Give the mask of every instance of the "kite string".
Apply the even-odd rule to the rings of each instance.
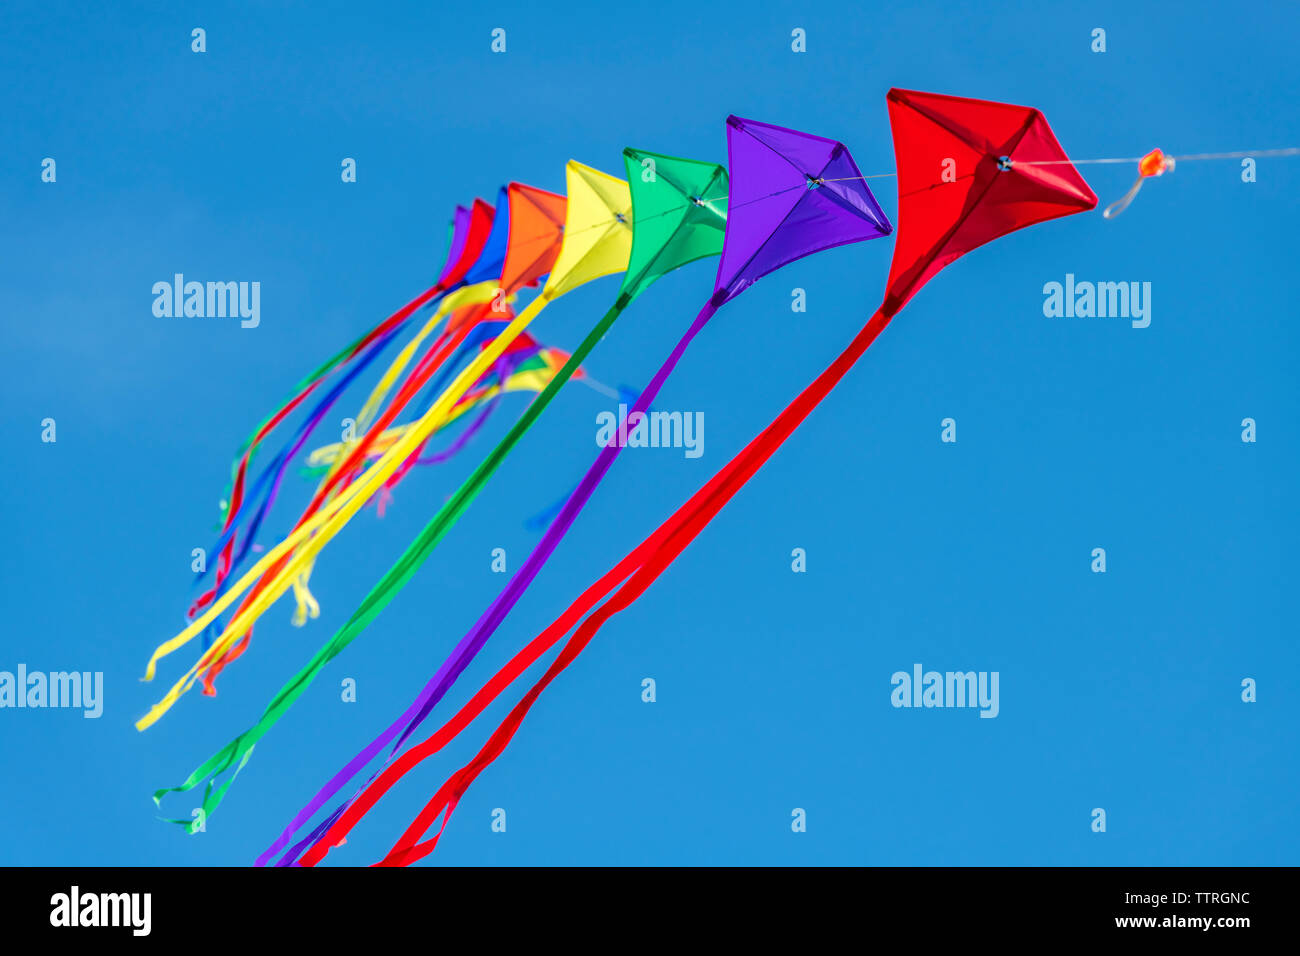
[[[1168,163],[1167,169],[1172,171],[1175,163],[1192,161],[1291,156],[1300,154],[1300,146],[1264,150],[1190,154],[1163,157]],[[1113,164],[1121,165],[1136,164],[1141,169],[1146,157],[1102,158],[1053,160],[1005,160],[1007,168],[1014,166],[1031,166]],[[1143,172],[1126,194],[1103,211],[1103,218],[1111,219],[1123,212],[1136,196],[1147,174]],[[809,182],[810,186],[833,182],[856,181],[894,177],[898,173],[884,173],[866,176],[819,179]],[[913,191],[920,192],[944,183],[939,183]],[[1005,161],[999,158],[999,164]]]
[[[1178,162],[1247,158],[1262,158],[1300,155],[1300,146],[1273,149],[1175,155],[1167,157]],[[1012,165],[1033,166],[1062,165],[1121,164],[1139,163],[1144,157],[1114,157],[1106,158],[1051,160],[1014,160]],[[898,173],[893,172],[862,176],[821,179],[821,182],[843,182],[895,177]]]
[[[1278,157],[1300,155],[1300,146],[1274,149],[1176,155],[1167,157],[1179,162],[1244,158]],[[1029,161],[1014,161],[1013,165],[1032,166],[1061,165],[1127,164],[1140,162],[1143,157],[1113,157],[1102,158]],[[851,177],[817,178],[815,184],[870,180],[897,177],[897,171]],[[730,211],[798,189],[806,188],[808,184],[800,183],[774,192],[736,203],[727,203]],[[646,221],[675,213],[686,207],[689,203],[641,218],[637,221]],[[605,228],[621,220],[611,219],[579,230],[573,235],[599,228]],[[707,199],[700,197],[699,205],[705,205],[729,198],[724,196]]]
[[[1178,162],[1248,158],[1280,157],[1300,155],[1300,146],[1252,151],[1248,150],[1227,152],[1172,155],[1168,157]],[[1028,161],[1019,162],[1018,165],[1107,164],[1138,163],[1144,157],[1132,157],[1130,158],[1109,158],[1076,160]]]

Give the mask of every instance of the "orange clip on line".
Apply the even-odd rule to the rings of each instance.
[[[1161,176],[1166,172],[1172,172],[1175,167],[1175,160],[1165,154],[1158,147],[1141,158],[1138,167],[1139,175],[1130,190],[1120,199],[1108,206],[1103,212],[1104,219],[1114,218],[1126,209],[1141,188],[1144,179]]]
[[[1176,166],[1172,157],[1168,157],[1157,147],[1139,161],[1139,172],[1141,177],[1148,177],[1159,176],[1166,172],[1172,172]]]

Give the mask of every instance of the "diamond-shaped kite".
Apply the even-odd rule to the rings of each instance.
[[[631,203],[628,183],[571,159],[566,165],[567,213],[563,227],[563,243],[540,295],[553,300],[592,280],[614,273],[622,272],[627,266],[631,243]]]
[[[730,115],[727,120],[728,153],[732,176],[730,204],[731,220],[717,278],[715,304],[728,301],[764,275],[802,257],[835,246],[887,236],[892,229],[845,146],[836,141]]]
[[[1039,109],[945,95],[890,89],[887,98],[898,172],[900,226],[883,311],[893,316],[934,274],[963,254],[1002,235],[1039,222],[1095,208],[1098,199],[1067,158]]]
[[[494,216],[493,207],[477,197],[469,210],[457,207],[446,265],[438,280],[438,285],[448,288],[460,282],[479,257],[490,233]]]
[[[728,181],[726,169],[717,164],[628,148],[623,151],[635,216],[632,249],[620,298],[630,302],[661,276],[699,258],[718,255],[722,250],[725,233]]]
[[[490,230],[478,255],[468,269],[464,277],[464,282],[468,285],[499,278],[505,257],[507,240],[510,229],[510,210],[507,186],[499,189],[492,216]]]
[[[535,286],[542,277],[548,274],[560,251],[566,224],[566,201],[564,196],[514,182],[506,187],[509,210],[509,232],[500,277],[501,288],[508,295],[522,288]]]

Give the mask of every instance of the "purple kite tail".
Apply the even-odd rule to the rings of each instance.
[[[525,530],[538,531],[547,527],[563,507],[566,502],[576,491],[576,484],[570,491],[561,496],[541,511],[526,519],[524,523]],[[639,394],[636,390],[624,385],[617,386],[620,404],[634,407]],[[652,410],[647,408],[647,414]]]

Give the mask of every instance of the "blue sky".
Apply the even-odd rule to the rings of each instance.
[[[212,700],[192,694],[144,735],[131,726],[191,658],[169,658],[153,686],[138,682],[151,649],[175,632],[190,593],[190,549],[208,546],[232,452],[305,372],[428,285],[442,258],[450,209],[513,179],[560,191],[568,158],[619,174],[624,145],[725,163],[724,117],[730,112],[844,140],[865,174],[894,168],[884,97],[890,85],[1037,105],[1074,158],[1297,146],[1297,14],[1290,4],[904,4],[861,9],[662,2],[580,12],[536,4],[112,5],[6,4],[0,16],[5,142],[0,158],[6,373],[0,383],[0,441],[6,468],[0,669],[103,671],[106,711],[97,721],[68,710],[0,710],[0,864],[246,865],[344,761],[397,715],[505,583],[489,566],[497,546],[516,568],[538,537],[523,522],[569,489],[595,456],[596,415],[611,403],[581,386],[563,392],[408,588],[267,737],[203,835],[156,821],[149,793],[175,782],[258,715],[271,695],[336,629],[507,424],[503,416],[455,463],[413,474],[382,521],[366,510],[325,553],[313,579],[322,617],[299,630],[277,604]],[[1253,184],[1233,161],[1180,164],[1113,223],[1089,213],[1015,233],[956,262],[920,293],[834,393],[638,604],[615,619],[539,703],[507,752],[468,793],[431,864],[1295,864],[1299,662],[1286,583],[1295,579],[1296,355],[1293,236],[1300,158],[1261,161]],[[693,345],[656,404],[705,414],[705,454],[628,448],[546,569],[445,703],[447,714],[727,461],[842,349],[880,301],[893,240],[837,248],[789,266],[726,307]],[[599,380],[643,386],[710,292],[712,260],[665,277],[628,311],[587,365]],[[522,688],[386,798],[330,863],[377,860],[446,775],[470,757]],[[174,275],[262,282],[261,325],[153,317],[151,285]],[[1000,672],[1000,714],[890,707],[891,673],[924,668]],[[1152,323],[1044,317],[1042,286],[1065,278],[1152,283]],[[613,277],[576,290],[537,320],[539,338],[572,349],[616,295]],[[1129,188],[1131,166],[1081,167],[1104,205]],[[269,524],[283,533],[311,492],[291,476]],[[883,179],[876,195],[896,221],[894,184]],[[358,183],[339,182],[345,156],[358,159]],[[492,28],[507,29],[507,53],[489,52]],[[56,158],[57,183],[40,182],[42,158]],[[190,52],[193,27],[207,30],[207,53]],[[1106,808],[1107,833],[1090,831],[1092,808]],[[791,289],[807,290],[807,313],[791,312]],[[807,30],[807,53],[790,52],[793,28]],[[939,442],[945,417],[957,420],[957,443]],[[1089,571],[1095,547],[1107,549],[1107,573]],[[642,678],[657,680],[658,701],[641,702]],[[1107,52],[1090,52],[1093,28],[1107,30]],[[1244,417],[1258,422],[1258,442],[1240,441]],[[807,573],[791,573],[794,547],[808,552]],[[807,833],[790,831],[794,807],[807,810]],[[1245,677],[1258,681],[1258,702],[1240,701]],[[342,679],[357,680],[358,701],[340,701]],[[45,417],[57,420],[57,443],[39,440]],[[489,829],[495,807],[507,810],[507,833]]]

